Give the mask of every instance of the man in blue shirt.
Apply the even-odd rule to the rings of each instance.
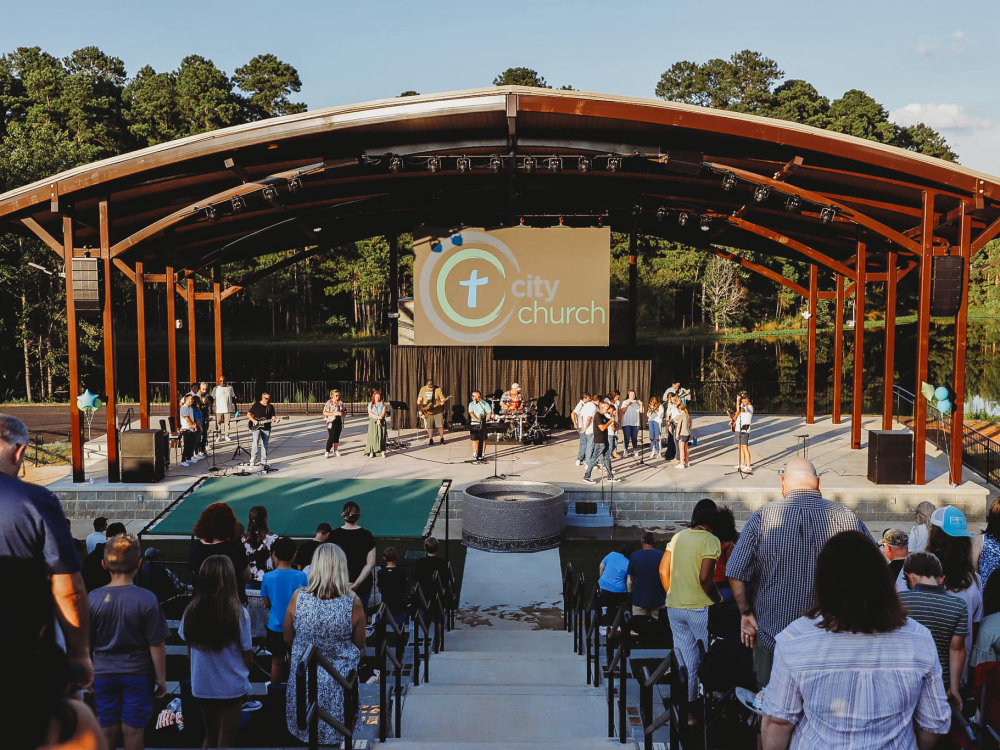
[[[469,405],[470,425],[470,436],[472,443],[472,461],[477,462],[482,461],[485,444],[487,439],[486,424],[492,416],[492,406],[481,399],[481,394],[480,390],[473,390],[472,395],[472,401]]]
[[[628,589],[632,594],[632,614],[656,617],[665,606],[665,592],[658,572],[664,552],[654,548],[655,539],[653,533],[648,531],[641,536],[641,549],[633,553],[629,559],[627,574]]]
[[[51,583],[60,627],[66,642],[67,655],[77,668],[74,680],[78,687],[85,687],[93,681],[93,671],[89,646],[90,608],[81,572],[81,566],[69,525],[57,497],[47,489],[19,480],[17,475],[25,456],[29,435],[26,426],[14,417],[0,413],[0,557],[43,560],[52,572]]]

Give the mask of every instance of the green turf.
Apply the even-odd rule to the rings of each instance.
[[[196,490],[182,500],[147,533],[189,535],[201,513],[211,503],[224,502],[230,505],[238,518],[245,521],[252,506],[263,505],[268,509],[269,528],[275,533],[296,537],[312,537],[318,524],[323,521],[339,527],[342,505],[352,499],[360,505],[363,519],[360,523],[377,537],[421,537],[441,485],[439,480],[360,480],[290,479],[228,477],[206,479]]]

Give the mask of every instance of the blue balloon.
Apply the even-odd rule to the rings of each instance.
[[[942,400],[939,400],[937,406],[938,410],[945,414],[951,413],[952,406],[951,402],[946,399]]]
[[[935,389],[934,394],[935,398],[940,402],[943,401],[947,401],[949,397],[949,392],[947,388],[943,386],[940,386]]]
[[[94,409],[98,408],[95,404],[98,400],[98,395],[90,392],[88,387],[83,394],[78,395],[77,405],[79,409],[84,410]]]

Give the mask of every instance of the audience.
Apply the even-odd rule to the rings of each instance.
[[[295,559],[296,566],[301,570],[305,571],[307,567],[311,564],[312,557],[317,547],[322,544],[327,543],[329,536],[332,531],[332,527],[329,523],[323,522],[317,526],[315,537],[313,539],[302,542],[298,548]]]
[[[739,534],[736,529],[736,523],[733,510],[727,506],[719,507],[712,528],[713,534],[720,540],[720,555],[716,565],[714,579],[723,602],[729,603],[733,602],[733,594],[726,573],[726,567],[735,545],[739,538]]]
[[[106,540],[106,531],[108,524],[108,519],[102,516],[96,518],[93,523],[94,531],[87,535],[85,542],[86,546],[86,551],[88,555],[92,553],[98,544],[103,544]]]
[[[143,554],[143,561],[136,580],[137,585],[152,592],[161,604],[177,596],[187,592],[187,588],[167,566],[163,561],[161,551],[155,547],[148,547]]]
[[[193,537],[189,552],[189,570],[196,587],[200,586],[200,569],[204,561],[211,556],[220,555],[226,556],[232,562],[238,585],[238,595],[241,603],[246,604],[245,586],[251,579],[249,563],[238,527],[238,521],[230,506],[221,501],[210,505],[202,512],[192,532]]]
[[[930,501],[923,501],[915,508],[915,518],[917,525],[912,527],[908,535],[908,548],[910,552],[917,552],[925,549],[931,526],[931,517],[937,507]]]
[[[398,552],[393,546],[387,546],[382,554],[385,564],[378,573],[376,582],[383,602],[397,624],[404,624],[408,621],[407,602],[409,587],[405,571],[398,567]]]
[[[49,580],[59,626],[65,640],[66,652],[75,668],[73,682],[81,689],[91,684],[93,673],[89,644],[89,603],[81,571],[80,561],[68,522],[57,497],[47,489],[20,480],[17,475],[23,462],[29,438],[26,426],[13,416],[0,414],[0,539],[0,556],[43,562],[51,573]]]
[[[943,683],[949,699],[956,708],[961,709],[962,701],[959,691],[966,659],[966,638],[968,634],[968,608],[963,600],[950,594],[943,585],[945,579],[941,563],[936,556],[928,552],[910,553],[904,560],[903,572],[911,590],[901,592],[899,596],[907,615],[926,627],[934,640],[942,670]]]
[[[983,601],[983,607],[984,617],[975,641],[970,659],[970,667],[975,669],[980,663],[1000,661],[1000,575],[991,575],[984,588]]]
[[[632,596],[632,614],[658,617],[665,606],[666,595],[659,573],[660,566],[664,553],[654,548],[655,538],[652,532],[646,531],[641,536],[641,549],[632,553],[627,566],[627,587]]]
[[[722,601],[714,581],[715,565],[720,553],[720,542],[712,532],[712,525],[717,514],[715,503],[710,500],[703,500],[696,504],[689,527],[674,535],[668,544],[659,566],[659,576],[666,594],[667,611],[676,655],[679,665],[687,670],[688,700],[693,702],[697,698],[698,672],[701,661],[698,643],[708,651],[708,607]],[[698,722],[693,712],[689,712],[687,719],[689,726]]]
[[[329,542],[338,545],[343,551],[347,559],[350,590],[358,594],[367,620],[367,609],[373,585],[372,573],[376,561],[375,540],[371,532],[357,524],[362,515],[359,505],[352,500],[344,504],[341,516],[344,521],[343,526],[332,531],[329,536]]]
[[[125,750],[143,750],[145,728],[153,713],[153,700],[167,695],[165,641],[170,632],[155,595],[134,585],[133,580],[141,562],[140,544],[134,535],[120,534],[100,546],[104,553],[103,564],[112,578],[106,586],[91,591],[89,595],[94,658],[94,696],[99,722],[110,746],[117,747],[119,728]]]
[[[924,626],[908,618],[885,573],[885,564],[868,534],[857,531],[844,531],[833,536],[821,549],[811,581],[815,586],[815,603],[777,635],[770,680],[763,698],[762,744],[764,748],[884,748],[929,748],[950,728],[951,714],[943,686],[941,667],[931,635]]]
[[[743,528],[727,566],[727,575],[741,615],[741,633],[744,644],[754,649],[754,666],[758,683],[762,689],[768,685],[776,636],[814,603],[813,586],[816,562],[825,543],[837,533],[848,530],[858,530],[871,539],[865,526],[850,509],[822,498],[819,479],[812,462],[797,457],[786,464],[781,480],[782,500],[767,503],[753,513]]]
[[[260,594],[269,610],[269,615],[267,620],[265,645],[271,656],[271,683],[274,685],[285,682],[287,650],[283,633],[285,613],[293,593],[308,583],[308,576],[304,573],[291,567],[296,553],[295,541],[289,537],[279,537],[271,544],[272,565],[273,569],[264,574],[261,585]]]
[[[898,529],[889,528],[885,530],[882,537],[878,543],[887,561],[892,580],[896,579],[902,569],[904,561],[908,553],[908,537],[906,533]]]
[[[194,598],[183,613],[178,634],[188,644],[191,666],[191,694],[199,701],[206,732],[203,748],[236,748],[236,736],[243,700],[250,690],[248,677],[252,659],[251,627],[249,613],[241,604],[236,573],[231,559],[224,554],[209,555],[201,564]]]
[[[1000,567],[1000,497],[993,500],[988,511],[986,527],[982,533],[974,538],[973,551],[973,561],[978,570],[981,581],[985,582],[989,580],[993,571]]]
[[[104,563],[106,543],[116,536],[127,533],[124,523],[116,522],[106,526],[105,541],[96,545],[94,550],[88,554],[83,563],[82,572],[85,588],[88,593],[100,587],[108,585],[111,581],[111,575]]]
[[[341,548],[333,544],[323,544],[317,548],[312,560],[307,586],[293,593],[284,618],[284,639],[291,649],[292,663],[299,663],[308,646],[312,645],[344,676],[357,669],[366,647],[365,612],[358,596],[350,587],[347,559]],[[343,689],[324,669],[318,669],[317,699],[320,706],[339,721],[345,722]],[[288,730],[302,742],[309,741],[308,730],[299,730],[296,713],[296,691],[305,687],[297,684],[297,674],[292,671],[286,693],[286,713]],[[319,721],[319,745],[339,745],[344,737],[325,722]],[[361,729],[361,713],[359,709],[354,731]]]
[[[258,505],[251,508],[248,515],[248,522],[245,533],[241,537],[249,563],[251,581],[262,582],[265,573],[273,569],[272,562],[271,548],[278,535],[271,532],[268,527],[268,513],[265,506]]]
[[[629,542],[624,544],[618,552],[612,551],[600,562],[598,583],[599,593],[599,606],[605,608],[610,612],[616,609],[621,604],[626,604],[628,600],[627,579],[629,560],[634,550],[633,544]]]
[[[439,595],[439,589],[434,580],[434,573],[437,573],[443,586],[450,578],[450,565],[447,561],[437,556],[440,546],[439,540],[432,536],[428,536],[424,541],[425,557],[417,559],[414,566],[415,580],[427,600],[428,604],[432,603]]]

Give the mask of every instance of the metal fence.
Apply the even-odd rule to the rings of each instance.
[[[710,380],[681,384],[692,390],[692,398],[688,405],[691,410],[698,413],[722,414],[735,409],[736,394],[743,390],[748,392],[756,414],[795,415],[804,415],[806,411],[806,390],[803,384],[797,381],[728,381]],[[866,413],[881,413],[881,389],[873,388],[862,393],[862,410]],[[815,402],[816,414],[832,413],[832,390],[818,386]],[[850,413],[853,394],[849,387],[842,390],[842,413]]]
[[[233,388],[241,411],[259,399],[261,392],[268,392],[271,396],[271,403],[281,406],[283,412],[319,413],[328,399],[331,390],[339,390],[349,415],[364,413],[373,391],[379,390],[388,401],[389,380],[361,381],[331,380],[287,381],[228,381]],[[169,383],[162,381],[149,382],[150,402],[154,404],[169,403]],[[181,393],[188,393],[183,387]]]

